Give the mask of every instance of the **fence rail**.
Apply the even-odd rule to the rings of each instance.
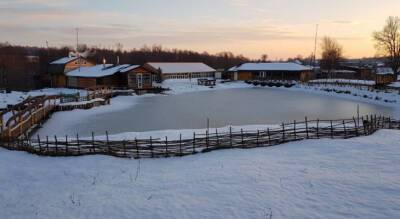
[[[61,138],[55,136],[54,138],[31,138],[19,139],[13,142],[3,143],[3,147],[14,150],[26,151],[35,154],[47,156],[74,156],[98,154],[137,159],[142,158],[155,158],[160,157],[183,156],[197,153],[230,148],[249,148],[273,146],[288,142],[297,141],[305,139],[317,139],[321,138],[342,139],[369,135],[380,129],[400,129],[400,121],[381,116],[372,115],[365,117],[341,120],[314,120],[308,121],[307,117],[303,122],[282,123],[280,128],[246,131],[245,130],[235,131],[231,128],[227,131],[219,133],[217,128],[211,132],[207,131],[204,133],[193,133],[193,138],[182,138],[181,133],[179,138],[175,139],[169,139],[166,137],[162,139],[156,138],[111,141],[106,134],[106,140],[97,140],[93,134],[91,139],[79,139],[78,135],[74,138],[67,137]]]

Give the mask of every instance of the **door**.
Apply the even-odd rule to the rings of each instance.
[[[234,79],[235,81],[238,80],[238,72],[234,72]]]
[[[143,75],[141,73],[137,73],[139,74],[136,74],[136,79],[137,87],[138,89],[142,89],[143,87]]]

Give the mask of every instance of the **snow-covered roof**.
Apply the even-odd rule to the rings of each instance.
[[[66,57],[59,59],[52,62],[49,64],[66,64],[75,60],[79,58],[77,57]]]
[[[384,75],[385,74],[394,74],[394,72],[392,68],[388,67],[378,67],[376,70],[376,74]]]
[[[311,70],[313,69],[300,64],[289,62],[285,62],[287,63],[246,63],[236,67],[229,69],[231,71],[302,71]]]
[[[159,63],[153,62],[151,63],[147,63],[147,64],[156,69],[161,69],[162,73],[164,74],[185,73],[196,73],[211,72],[215,72],[216,70],[207,65],[203,63]]]
[[[141,66],[139,65],[131,65],[131,66],[121,69],[120,72],[123,73],[128,72]]]
[[[111,64],[104,64],[106,65],[100,64],[102,65],[97,65],[89,67],[81,67],[72,71],[67,73],[68,78],[69,77],[86,77],[90,78],[95,77],[95,78],[99,77],[103,77],[113,75],[120,72],[122,70],[131,66],[127,64],[115,66]]]

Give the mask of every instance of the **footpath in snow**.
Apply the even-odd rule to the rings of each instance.
[[[290,143],[275,147],[241,150],[225,150],[179,158],[132,160],[101,156],[91,156],[62,158],[40,157],[21,152],[16,152],[0,149],[0,218],[186,218],[397,218],[400,213],[399,205],[400,201],[400,131],[390,130],[382,130],[371,136],[344,140],[310,140]]]

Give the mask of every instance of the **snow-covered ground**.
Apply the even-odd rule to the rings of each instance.
[[[102,156],[91,156],[62,158],[40,157],[21,152],[14,152],[0,149],[0,218],[192,218],[359,218],[397,218],[400,214],[400,131],[390,130],[382,130],[371,136],[344,140],[310,140],[290,143],[275,147],[241,150],[225,150],[179,158],[131,160]]]
[[[0,109],[2,108],[6,108],[8,104],[12,105],[16,104],[22,101],[30,96],[52,95],[65,94],[75,94],[79,92],[82,95],[86,95],[86,91],[84,90],[71,89],[63,88],[44,88],[46,89],[34,90],[29,92],[25,92],[13,91],[10,93],[0,93]]]

